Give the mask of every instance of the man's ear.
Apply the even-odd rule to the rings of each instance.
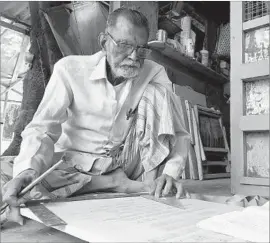
[[[101,32],[98,37],[99,45],[102,51],[106,51],[106,45],[105,45],[107,40],[106,35],[105,33]]]

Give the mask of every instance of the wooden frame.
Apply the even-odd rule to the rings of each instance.
[[[198,105],[194,105],[193,112],[197,125],[198,134],[195,134],[195,148],[198,166],[199,178],[201,180],[205,179],[224,178],[231,177],[228,168],[230,168],[230,153],[226,137],[226,133],[223,126],[222,121],[222,117],[221,119],[222,113],[219,111],[213,110],[209,108]],[[212,118],[217,119],[221,130],[224,143],[224,148],[220,147],[221,148],[215,147],[203,147],[199,127],[199,115],[206,115]],[[209,152],[224,153],[223,157],[225,158],[225,161],[221,160],[222,161],[207,161],[207,156],[206,158],[205,152]],[[222,173],[208,173],[209,166],[214,166],[212,165],[217,165],[226,167],[226,171]],[[206,166],[206,172],[203,173],[203,166]],[[196,150],[196,143],[198,148]]]
[[[245,82],[254,81],[260,77],[269,76],[269,59],[251,63],[244,63],[244,32],[258,28],[263,27],[269,23],[269,15],[256,19],[248,21],[243,23],[243,2],[231,2],[231,82],[231,100],[231,153],[232,160],[231,181],[231,187],[232,193],[251,195],[269,196],[269,179],[265,178],[255,178],[245,176],[246,153],[246,149],[244,145],[245,139],[245,132],[256,131],[265,131],[269,130],[269,115],[259,115],[245,116],[244,104],[245,106],[244,84]]]

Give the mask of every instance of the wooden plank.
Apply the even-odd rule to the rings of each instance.
[[[197,105],[198,110],[199,112],[204,111],[208,113],[217,115],[221,116],[222,115],[221,112],[207,107],[202,107],[204,106]]]
[[[262,131],[269,130],[269,115],[252,115],[250,116],[242,116],[240,119],[240,124],[239,126],[242,131]]]
[[[204,151],[202,142],[200,132],[199,119],[198,106],[196,105],[194,105],[194,109],[196,121],[198,130],[198,136],[200,151],[202,161],[206,161],[206,157]]]
[[[192,114],[192,122],[194,129],[194,133],[195,143],[194,148],[196,156],[197,161],[197,165],[198,169],[199,180],[203,180],[203,174],[202,163],[200,149],[199,139],[198,130],[195,114],[193,107],[191,110]]]
[[[204,175],[204,179],[209,179],[222,178],[226,178],[230,177],[230,173],[216,173],[214,174],[206,174]]]
[[[20,27],[17,26],[13,24],[10,24],[4,21],[0,20],[0,26],[11,29],[20,33],[22,33],[26,35],[30,35],[29,31]]]
[[[13,88],[11,88],[11,92],[12,91],[22,96],[24,94],[20,92],[19,91]],[[5,84],[1,83],[0,85],[4,86],[6,88],[10,87],[9,86]]]
[[[224,126],[222,128],[223,135],[224,137],[225,147],[228,151],[228,155],[227,156],[229,161],[231,161],[231,155],[230,150],[227,139],[226,130]]]
[[[188,119],[187,115],[188,116],[185,106],[185,102],[184,100],[180,98],[181,105],[180,109],[181,108],[184,120],[185,125],[185,129],[186,127],[187,131],[190,131],[189,122],[188,124]],[[189,175],[188,177],[189,163],[190,163],[188,160],[188,164],[187,162],[184,171],[183,169],[182,175],[182,179],[188,179]],[[188,155],[188,159],[189,161],[189,157]]]
[[[8,103],[17,103],[21,104],[22,102],[23,101],[11,100],[7,100]],[[1,101],[5,101],[5,99],[1,99]]]
[[[247,21],[243,23],[243,30],[245,31],[260,27],[262,27],[268,24],[269,24],[269,15],[267,15],[265,16],[251,20]]]
[[[220,148],[208,147],[204,147],[204,151],[207,152],[218,152],[227,153],[228,152],[226,148]]]
[[[195,144],[194,137],[194,130],[192,122],[191,113],[191,106],[188,100],[185,100],[186,113],[187,113],[188,122],[190,130],[189,130],[191,137],[191,144],[193,145]]]
[[[12,89],[15,85],[21,81],[22,81],[22,79],[18,79],[12,83],[7,87],[5,88],[7,89],[0,94],[3,95],[10,90],[12,90]]]
[[[0,16],[12,21],[13,24],[13,22],[23,25],[29,29],[32,27],[28,24],[21,21],[16,18],[11,17],[3,13],[0,13]]]
[[[205,166],[205,165],[208,166],[214,166],[218,165],[223,166],[227,166],[227,162],[223,161],[206,161],[205,163],[204,161],[202,165]]]
[[[240,181],[241,184],[253,185],[257,185],[268,186],[270,185],[270,179],[268,178],[260,178],[246,177],[242,177]]]
[[[195,150],[194,146],[190,145],[190,149],[188,154],[189,160],[189,167],[190,179],[194,179],[197,180],[199,179],[198,172],[196,156]]]
[[[227,159],[226,161],[227,165],[226,170],[228,173],[231,169],[231,164],[230,166],[231,160],[231,155],[230,150],[227,139],[226,130],[224,126],[223,125],[222,119],[220,116],[219,121],[219,123],[222,130],[223,138],[225,147],[227,150],[227,157],[226,155]]]
[[[187,100],[185,100],[185,104],[188,121],[189,126],[190,130],[189,130],[191,137],[191,144],[188,155],[189,163],[189,167],[190,179],[199,179],[197,166],[195,165],[197,164],[195,151],[194,144],[195,146],[194,130],[192,120],[191,108],[192,109],[190,102]]]
[[[200,114],[210,117],[214,118],[218,118],[221,116],[214,113],[207,112],[202,110],[199,110],[199,114]]]

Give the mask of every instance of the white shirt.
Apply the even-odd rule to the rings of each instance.
[[[35,114],[33,119],[22,133],[23,140],[21,146],[20,154],[16,157],[14,167],[14,177],[23,170],[31,168],[41,173],[48,169],[52,165],[54,152],[70,151],[71,156],[80,156],[80,167],[86,171],[90,170],[95,160],[103,156],[106,148],[110,148],[113,146],[109,139],[110,135],[115,119],[130,91],[133,80],[127,81],[115,87],[107,80],[106,69],[106,59],[102,51],[90,56],[70,56],[63,58],[55,64],[53,73],[47,86],[42,100]],[[167,76],[165,69],[161,65],[146,59],[143,68],[147,68],[153,77],[152,82],[160,82],[171,90],[171,83]],[[168,165],[168,171],[165,167],[166,174],[175,174],[173,165]]]

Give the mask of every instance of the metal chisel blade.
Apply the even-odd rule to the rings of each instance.
[[[49,227],[63,225],[67,225],[67,223],[60,218],[51,211],[44,205],[43,204],[39,204],[37,205],[29,205],[28,208],[40,219],[42,223]]]

